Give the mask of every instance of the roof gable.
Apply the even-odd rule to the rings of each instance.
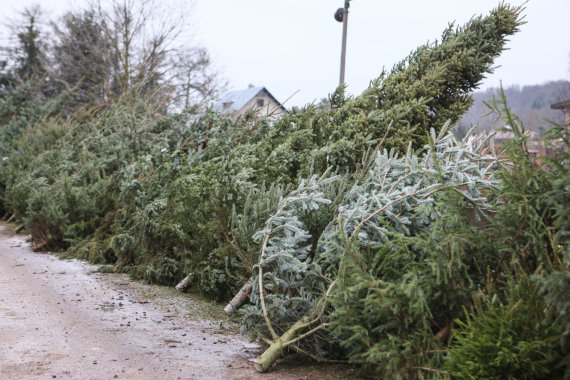
[[[233,113],[239,111],[244,107],[255,97],[262,91],[266,92],[268,96],[272,98],[285,112],[286,110],[284,106],[263,86],[251,87],[246,89],[231,91],[225,94],[219,101],[215,103],[214,108],[215,110],[226,113]]]

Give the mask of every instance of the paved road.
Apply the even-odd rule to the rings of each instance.
[[[14,235],[6,224],[0,224],[0,379],[114,379],[246,379],[259,378],[248,363],[248,343],[242,338],[220,327],[220,321],[208,321],[199,317],[192,317],[187,314],[200,306],[188,298],[174,295],[167,289],[149,286],[130,281],[128,277],[90,272],[96,268],[75,260],[65,261],[45,253],[33,253],[22,236]],[[274,373],[270,378],[283,378],[283,374]]]

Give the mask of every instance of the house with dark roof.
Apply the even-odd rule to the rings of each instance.
[[[287,112],[286,108],[264,87],[255,87],[251,84],[247,89],[241,90],[231,91],[225,94],[214,106],[214,110],[218,111],[224,114],[230,114],[235,120],[246,112],[252,110],[260,117],[266,117],[275,120],[279,118]]]

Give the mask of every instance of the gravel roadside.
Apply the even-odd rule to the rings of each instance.
[[[247,360],[257,355],[258,347],[237,334],[237,325],[227,322],[221,311],[222,307],[193,297],[180,295],[168,288],[145,285],[131,280],[125,275],[97,273],[97,267],[75,260],[62,260],[53,255],[32,252],[24,237],[13,233],[9,225],[0,222],[0,379],[236,379],[310,379],[331,378],[331,369],[315,369],[311,367],[284,367],[267,374],[257,374]]]

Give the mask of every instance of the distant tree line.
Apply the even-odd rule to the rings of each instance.
[[[520,86],[514,85],[504,89],[511,111],[519,116],[524,124],[526,129],[540,133],[545,132],[553,125],[546,120],[550,120],[560,124],[564,123],[562,111],[550,109],[551,104],[570,98],[570,82],[562,80],[536,85]],[[498,88],[491,88],[473,93],[473,104],[468,111],[462,116],[454,130],[458,137],[464,136],[471,127],[477,126],[479,131],[490,131],[496,128],[495,122],[498,117],[491,115],[484,117],[489,112],[489,108],[484,102],[490,102],[498,92]]]

